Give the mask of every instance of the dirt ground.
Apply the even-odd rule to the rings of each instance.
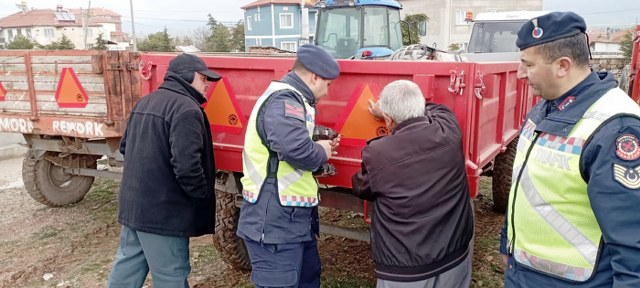
[[[49,208],[31,199],[23,188],[20,171],[22,159],[0,160],[0,241],[0,288],[27,287],[105,287],[118,242],[119,226],[116,220],[118,181],[98,179],[84,200],[74,205],[60,208]],[[323,268],[323,287],[374,287],[373,264],[367,243],[323,234],[319,242]],[[496,249],[497,234],[502,220],[501,216],[490,212],[489,198],[483,196],[474,200],[478,224],[474,264],[474,276],[472,287],[500,287],[501,270]],[[192,270],[190,281],[191,287],[251,287],[248,273],[235,270],[220,259],[212,244],[211,235],[191,239],[191,256]],[[151,287],[150,280],[144,287]]]

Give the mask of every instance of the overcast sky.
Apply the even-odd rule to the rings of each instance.
[[[209,13],[217,20],[229,25],[236,23],[243,18],[243,12],[240,7],[254,1],[252,0],[132,0],[136,27],[136,34],[141,35],[162,31],[166,27],[171,35],[181,35],[190,34],[191,30],[207,25],[207,17]],[[607,1],[597,0],[543,0],[543,10],[567,11],[571,10],[585,17],[588,26],[592,27],[613,26],[631,26],[635,23],[640,23],[640,0],[611,0]],[[104,7],[122,15],[124,33],[131,33],[131,16],[129,0],[91,0],[91,7]],[[89,0],[26,0],[28,6],[40,9],[50,8],[55,9],[56,5],[60,4],[67,8],[88,8]],[[15,4],[21,0],[0,0],[0,18],[20,11]]]

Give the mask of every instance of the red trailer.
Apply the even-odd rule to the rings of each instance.
[[[632,97],[637,103],[640,103],[640,25],[636,25],[636,30],[633,37],[633,49],[631,61],[630,66],[630,70],[628,82],[629,86],[628,95]]]
[[[23,169],[25,186],[34,199],[51,206],[58,206],[81,201],[96,176],[119,178],[118,173],[96,170],[96,159],[105,155],[115,164],[123,159],[117,149],[129,112],[137,100],[157,88],[161,83],[169,62],[176,54],[81,51],[0,51],[0,123],[0,131],[22,133],[30,147]],[[377,98],[382,88],[393,80],[404,79],[416,82],[428,101],[445,104],[456,114],[464,134],[464,151],[471,198],[477,195],[480,174],[492,170],[494,179],[494,197],[498,211],[505,208],[511,177],[511,167],[515,152],[514,140],[526,113],[535,102],[525,81],[516,79],[518,62],[477,63],[411,61],[373,61],[339,60],[341,75],[330,87],[328,96],[319,102],[317,124],[331,128],[343,135],[337,157],[331,159],[337,170],[336,176],[320,179],[323,206],[367,214],[367,203],[348,194],[351,187],[350,177],[359,169],[361,152],[366,140],[387,133],[383,123],[375,120],[367,111],[367,100]],[[217,172],[217,231],[213,241],[222,254],[235,266],[248,267],[246,252],[242,242],[235,235],[241,198],[238,190],[242,169],[241,153],[245,128],[253,105],[272,80],[278,80],[289,71],[295,60],[291,57],[237,57],[200,54],[210,68],[223,75],[223,79],[210,87],[206,95],[211,99],[204,107],[210,121],[213,134]],[[338,227],[324,225],[321,231],[357,239],[368,240],[368,234]]]

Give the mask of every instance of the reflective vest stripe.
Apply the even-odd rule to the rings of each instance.
[[[593,273],[593,269],[570,266],[534,256],[527,253],[519,249],[514,249],[514,256],[518,262],[534,268],[537,270],[551,274],[560,276],[566,279],[579,280],[586,280]]]
[[[536,189],[528,175],[528,167],[525,167],[520,181],[525,196],[531,205],[542,218],[544,220],[560,235],[575,247],[584,258],[592,265],[594,264],[598,253],[598,246],[590,240],[583,234],[569,221],[544,200]],[[517,168],[520,170],[521,166]]]
[[[256,187],[262,187],[263,183],[265,179],[260,176],[256,168],[250,160],[249,162],[249,156],[246,151],[243,151],[243,159],[246,169],[246,174]],[[278,179],[278,188],[281,192],[302,178],[304,172],[298,169],[297,169],[292,172]],[[258,199],[250,199],[254,197],[249,196],[255,194],[248,191],[246,193],[242,192],[245,198],[249,197],[248,201],[253,200],[252,203]]]
[[[298,169],[297,169],[292,172],[282,177],[278,178],[278,187],[279,191],[283,191],[288,187],[302,178],[304,172]]]

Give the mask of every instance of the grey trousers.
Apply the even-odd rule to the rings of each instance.
[[[188,276],[191,271],[189,253],[189,237],[174,237],[141,232],[122,225],[120,237],[120,243],[108,282],[108,288],[137,288],[142,287],[148,272],[151,272],[154,288],[189,288]]]
[[[441,274],[428,279],[414,282],[400,282],[377,279],[377,288],[465,288],[469,287],[471,280],[471,265],[472,267],[471,255],[469,254],[459,265]]]

